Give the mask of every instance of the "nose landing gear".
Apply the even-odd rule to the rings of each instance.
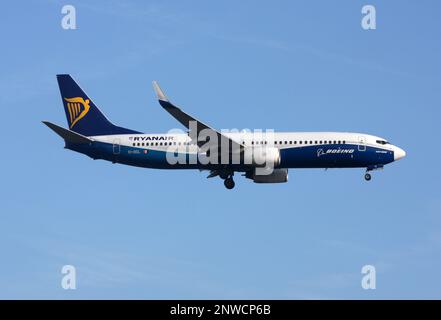
[[[371,165],[366,168],[366,172],[364,176],[364,178],[366,181],[370,181],[371,179],[372,178],[370,173],[368,172],[375,170],[381,170],[385,167],[382,165]]]

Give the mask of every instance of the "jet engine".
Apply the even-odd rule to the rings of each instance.
[[[288,169],[274,169],[271,174],[258,174],[257,170],[260,170],[257,168],[252,171],[246,173],[246,177],[253,180],[256,183],[284,183],[288,181]]]

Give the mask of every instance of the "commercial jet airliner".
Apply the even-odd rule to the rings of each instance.
[[[288,168],[366,168],[364,179],[371,180],[370,171],[380,169],[385,165],[405,157],[405,151],[382,138],[368,134],[341,132],[284,132],[262,131],[254,132],[246,131],[226,132],[217,130],[199,121],[170,102],[156,82],[152,82],[160,105],[187,129],[180,133],[148,134],[118,126],[109,121],[91,99],[68,74],[57,75],[58,83],[69,129],[64,128],[47,121],[42,122],[64,139],[66,148],[86,155],[94,159],[103,159],[111,162],[146,168],[169,169],[195,169],[209,171],[209,178],[217,176],[224,180],[224,184],[227,189],[232,189],[235,185],[233,178],[234,172],[241,172],[246,177],[257,183],[282,183],[288,181]]]

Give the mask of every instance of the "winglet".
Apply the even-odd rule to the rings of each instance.
[[[158,100],[167,101],[167,102],[169,101],[161,89],[156,81],[153,81],[152,83],[157,96]]]

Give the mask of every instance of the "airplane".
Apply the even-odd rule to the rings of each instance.
[[[67,129],[47,121],[42,122],[65,140],[65,148],[87,155],[93,159],[101,159],[116,163],[145,168],[170,169],[196,169],[210,172],[207,178],[220,177],[227,189],[233,189],[235,185],[233,178],[234,173],[238,172],[257,183],[283,183],[288,181],[288,169],[303,168],[365,168],[364,180],[371,181],[371,171],[382,169],[385,165],[406,157],[406,152],[383,138],[368,134],[344,132],[252,132],[248,131],[220,132],[186,113],[170,101],[154,80],[153,85],[160,105],[171,115],[186,128],[186,132],[159,134],[144,133],[115,125],[104,115],[93,101],[80,87],[69,74],[59,74],[57,79],[69,128]]]

